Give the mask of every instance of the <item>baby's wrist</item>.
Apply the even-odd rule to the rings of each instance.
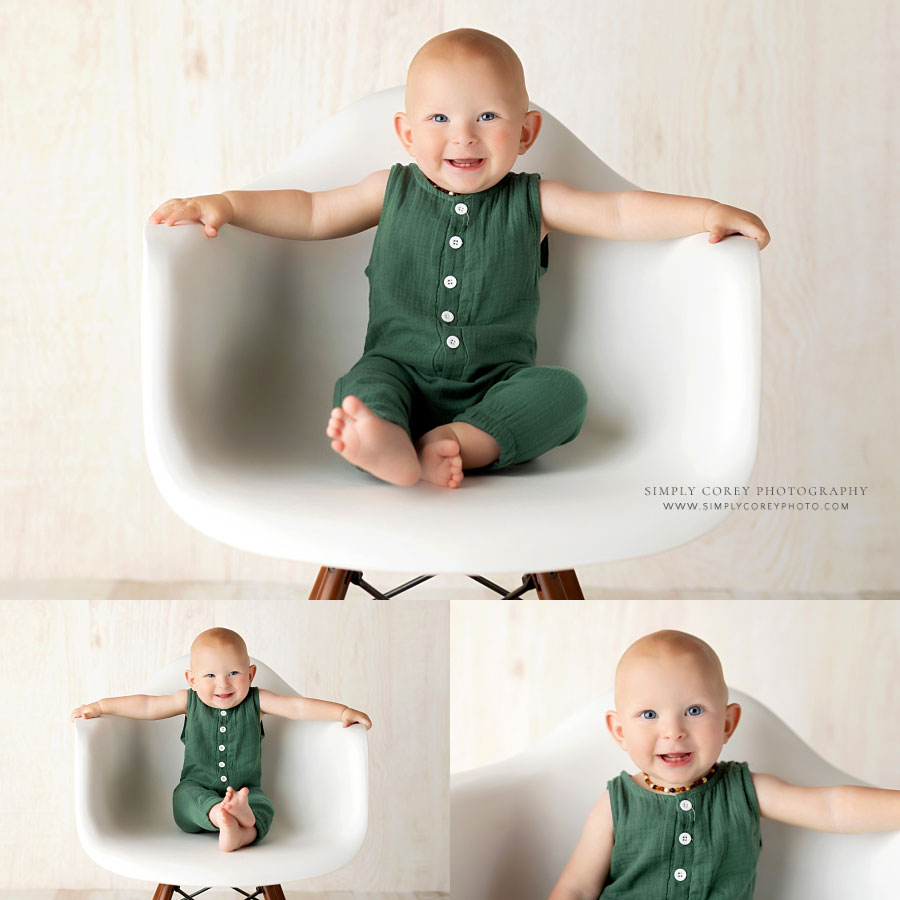
[[[707,232],[711,230],[710,223],[710,215],[714,209],[722,204],[716,201],[710,200],[704,214],[703,223],[703,231]]]
[[[231,192],[224,192],[218,195],[224,199],[228,207],[228,221],[233,223],[235,216],[235,210],[234,203],[228,195]]]

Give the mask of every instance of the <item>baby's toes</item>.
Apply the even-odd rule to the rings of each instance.
[[[326,430],[326,434],[332,438],[340,436],[345,425],[345,419],[343,411],[337,407],[331,413]]]

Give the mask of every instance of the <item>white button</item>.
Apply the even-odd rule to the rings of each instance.
[[[225,710],[221,710],[220,713],[220,715],[224,717],[225,716],[227,715],[227,711]]]
[[[219,751],[224,751],[225,749],[225,745],[219,745],[219,748],[218,746]]]
[[[219,729],[222,733],[226,732],[226,728],[225,726],[221,726]]]
[[[443,283],[448,289],[454,288],[457,284],[457,280],[453,275],[449,275],[444,278]]]
[[[456,213],[460,215],[465,215],[468,211],[468,206],[464,203],[461,202],[456,204],[454,208]]]
[[[457,336],[452,335],[447,338],[446,342],[447,346],[453,349],[457,348],[460,342]]]
[[[689,833],[683,833],[679,835],[679,840],[682,845],[687,845],[691,843],[692,838]]]
[[[454,236],[450,238],[449,243],[450,247],[454,249],[458,249],[462,246],[463,242],[461,236]]]
[[[690,811],[692,808],[692,804],[690,800],[684,799],[679,804],[680,808],[685,811]]]
[[[675,879],[680,882],[686,880],[687,874],[685,870],[681,868],[675,870],[673,874]]]
[[[226,782],[227,780],[227,776],[223,775],[220,779],[221,782]]]
[[[220,768],[224,768],[225,767],[225,763],[222,761],[221,760],[218,764],[218,765]]]
[[[453,313],[448,310],[446,310],[441,313],[441,318],[444,322],[449,323],[453,322],[455,317]]]

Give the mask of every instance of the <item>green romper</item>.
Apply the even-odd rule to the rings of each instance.
[[[602,892],[602,900],[679,900],[752,900],[761,843],[758,804],[747,763],[722,762],[707,783],[678,794],[655,793],[638,786],[626,771],[608,783],[614,830],[614,844],[607,883]]]
[[[249,804],[256,818],[257,840],[261,840],[269,830],[274,813],[273,805],[260,787],[261,765],[261,741],[264,735],[260,714],[258,688],[252,686],[247,696],[237,707],[226,710],[215,709],[204,704],[192,689],[188,691],[188,707],[181,738],[185,746],[184,762],[180,782],[173,793],[173,811],[176,824],[185,832],[218,831],[208,818],[209,810],[224,798],[228,785],[238,790],[246,786],[249,790]]]
[[[509,173],[493,187],[478,193],[450,195],[431,183],[416,165],[396,164],[391,168],[367,273],[370,284],[368,329],[362,358],[335,384],[334,405],[338,407],[345,396],[354,394],[381,417],[405,428],[413,441],[432,428],[452,422],[466,422],[494,436],[501,450],[494,469],[531,459],[578,436],[585,417],[587,398],[582,382],[566,368],[535,366],[539,279],[546,271],[540,248],[541,216],[537,174]]]

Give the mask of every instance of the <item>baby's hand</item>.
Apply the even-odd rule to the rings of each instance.
[[[717,243],[729,234],[742,234],[758,241],[760,250],[764,249],[771,239],[765,226],[757,216],[744,210],[717,203],[708,209],[704,222],[705,228],[710,234],[709,243]]]
[[[216,194],[184,199],[176,198],[165,202],[150,215],[150,221],[156,224],[164,223],[171,226],[180,221],[201,222],[205,227],[205,232],[208,237],[216,237],[218,229],[232,220],[234,212],[231,202],[223,194]]]
[[[71,714],[71,722],[78,718],[83,718],[87,719],[102,716],[102,711],[99,702],[95,702],[81,706],[73,710]]]
[[[356,723],[363,724],[368,731],[372,726],[372,722],[365,713],[346,707],[341,714],[341,719],[344,728]]]

